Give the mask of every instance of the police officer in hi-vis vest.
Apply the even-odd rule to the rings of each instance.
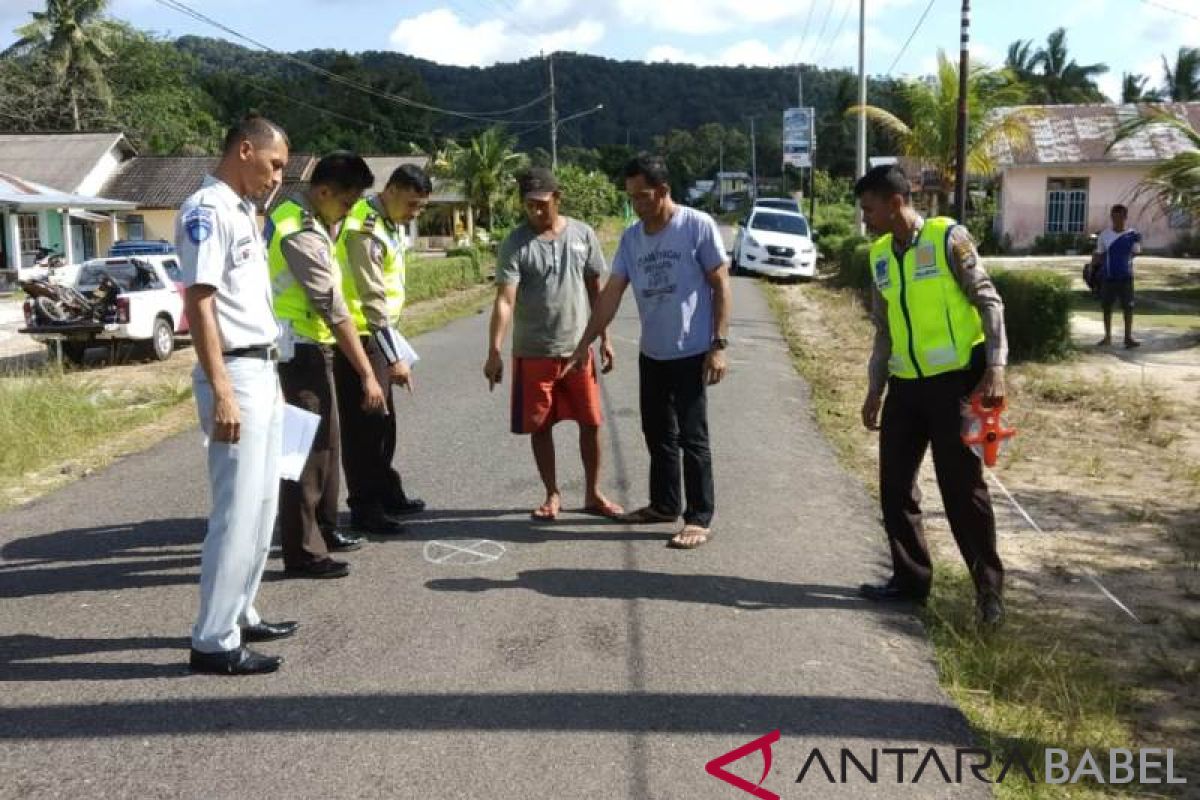
[[[930,590],[933,569],[923,531],[917,475],[927,448],[931,447],[938,484],[951,530],[974,580],[980,623],[997,626],[1005,616],[1002,600],[1003,569],[997,550],[994,515],[980,460],[962,441],[962,401],[979,392],[988,405],[1003,400],[1007,346],[1001,297],[982,266],[967,229],[946,217],[923,219],[910,205],[910,186],[905,172],[894,166],[879,166],[868,171],[854,186],[867,227],[880,236],[871,247],[870,264],[874,283],[872,317],[877,330],[869,366],[869,388],[862,410],[863,424],[880,432],[880,491],[883,516],[892,556],[893,575],[885,585],[862,585],[860,594],[875,601],[924,601]]]
[[[406,496],[400,475],[392,464],[398,438],[391,383],[401,384],[412,391],[411,365],[404,358],[405,343],[396,329],[405,298],[404,226],[413,221],[426,205],[433,188],[429,176],[417,166],[408,164],[396,168],[380,193],[358,201],[342,223],[337,242],[337,259],[343,274],[342,284],[349,311],[378,381],[383,384],[388,416],[364,412],[356,401],[363,387],[352,361],[339,351],[334,358],[334,375],[341,421],[342,459],[353,529],[387,536],[405,532],[395,517],[418,513],[426,507],[422,499]]]
[[[361,546],[361,541],[336,530],[339,485],[339,423],[332,376],[332,350],[335,345],[349,360],[361,378],[361,405],[366,412],[382,414],[385,410],[384,396],[363,348],[343,295],[341,275],[330,230],[344,218],[374,179],[363,158],[348,152],[336,152],[322,158],[314,168],[307,191],[281,203],[271,213],[265,230],[275,312],[282,328],[279,375],[285,401],[320,415],[320,424],[299,481],[282,481],[280,491],[279,525],[286,574],[293,577],[334,578],[348,575],[348,564],[330,558],[330,551],[350,550]]]

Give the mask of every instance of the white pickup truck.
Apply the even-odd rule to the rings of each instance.
[[[114,303],[100,314],[99,318],[74,321],[50,321],[39,318],[33,300],[26,300],[24,307],[26,327],[20,331],[49,346],[52,356],[60,355],[75,363],[82,363],[87,348],[106,343],[114,349],[119,341],[132,341],[143,347],[148,355],[158,360],[166,360],[174,351],[176,338],[189,333],[185,315],[179,263],[175,255],[141,255],[89,260],[80,266],[73,288],[86,296],[95,291],[106,274],[119,288]]]

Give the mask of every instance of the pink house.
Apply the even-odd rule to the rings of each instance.
[[[1136,198],[1137,186],[1150,167],[1192,147],[1178,131],[1162,126],[1151,127],[1109,149],[1119,124],[1138,115],[1138,106],[1105,104],[1025,107],[1037,112],[1031,123],[1032,147],[1018,150],[1005,143],[998,149],[998,213],[995,223],[997,232],[1016,251],[1028,251],[1042,234],[1095,233],[1107,226],[1111,206],[1119,203],[1129,206],[1131,224],[1143,233],[1145,249],[1165,251],[1200,221]],[[1162,107],[1200,130],[1200,102],[1166,104]]]

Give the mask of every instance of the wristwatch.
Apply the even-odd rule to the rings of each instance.
[[[719,337],[714,337],[711,343],[710,350],[725,350],[728,346],[729,343],[727,338]]]

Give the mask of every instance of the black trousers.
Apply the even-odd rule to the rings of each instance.
[[[371,337],[362,337],[361,341],[385,395],[387,415],[365,412],[362,407],[363,390],[361,380],[348,358],[339,351],[335,354],[333,370],[341,425],[342,464],[346,478],[349,509],[362,513],[404,503],[406,499],[400,475],[392,464],[397,442],[395,407],[386,359]]]
[[[880,443],[880,480],[883,517],[891,551],[895,581],[906,591],[927,596],[932,580],[931,560],[923,529],[917,474],[927,448],[932,447],[936,477],[951,530],[979,593],[1002,593],[1003,569],[998,553],[994,515],[981,461],[962,441],[961,403],[976,386],[984,371],[983,347],[977,347],[969,368],[924,379],[890,379],[882,412]]]
[[[296,344],[293,360],[279,364],[280,385],[286,402],[322,416],[313,444],[299,481],[281,481],[278,517],[284,564],[289,567],[297,567],[329,557],[328,536],[336,529],[340,483],[339,459],[340,445],[338,410],[335,401],[330,347],[312,344]]]
[[[681,509],[680,489],[681,455],[682,459],[682,475],[686,500],[683,515],[686,523],[709,527],[713,518],[715,502],[711,453],[709,440],[704,370],[705,354],[674,360],[655,360],[641,354],[639,361],[640,389],[640,407],[643,431],[650,457],[650,504],[664,514],[678,515]]]

